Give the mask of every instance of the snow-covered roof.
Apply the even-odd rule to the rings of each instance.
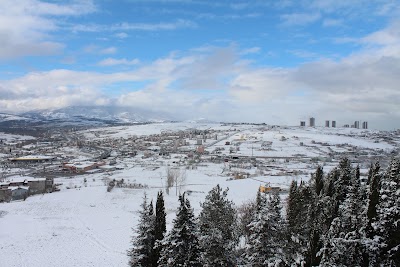
[[[7,179],[7,181],[0,183],[0,185],[7,185],[11,183],[22,183],[26,181],[28,182],[31,181],[44,181],[47,179],[43,178],[25,177],[21,177],[17,176],[19,177],[11,177]]]
[[[29,190],[29,186],[11,186],[7,188],[11,190],[13,191],[19,189]]]

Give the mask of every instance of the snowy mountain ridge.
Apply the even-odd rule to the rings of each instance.
[[[167,114],[134,108],[126,107],[108,107],[104,106],[102,107],[90,106],[88,107],[69,107],[57,109],[39,110],[27,112],[19,114],[0,113],[0,123],[8,123],[12,122],[17,123],[23,122],[42,123],[78,124],[91,125],[101,125],[118,124],[135,123],[158,122],[172,121],[172,117]]]

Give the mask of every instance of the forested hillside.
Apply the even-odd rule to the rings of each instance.
[[[371,164],[367,178],[361,182],[359,166],[352,166],[348,158],[343,158],[337,166],[326,174],[321,166],[317,168],[308,182],[292,182],[287,199],[281,199],[279,192],[267,193],[258,192],[253,202],[237,208],[227,198],[228,190],[224,190],[218,185],[210,191],[201,205],[202,209],[198,217],[195,217],[188,198],[185,194],[180,196],[180,205],[171,229],[167,234],[165,228],[165,210],[162,193],[158,195],[156,212],[153,211],[153,204],[145,197],[142,205],[141,222],[135,232],[129,252],[131,266],[276,266],[400,266],[400,160],[392,159],[388,167],[383,171],[378,162]]]

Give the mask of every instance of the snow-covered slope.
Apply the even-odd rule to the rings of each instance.
[[[23,116],[13,115],[15,114],[0,113],[0,122],[17,121],[26,121],[30,119],[28,118]]]
[[[68,107],[59,109],[34,111],[25,113],[23,115],[30,118],[43,121],[64,122],[70,122],[93,124],[127,123],[148,122],[159,122],[171,120],[171,118],[166,114],[159,113],[132,108],[116,107],[96,107]]]
[[[197,216],[201,210],[200,202],[203,202],[208,191],[218,184],[223,188],[229,187],[228,198],[238,206],[254,198],[260,185],[277,186],[287,190],[292,180],[299,181],[307,181],[320,163],[326,172],[335,167],[341,156],[358,152],[356,164],[360,163],[362,176],[367,173],[370,160],[374,161],[373,155],[389,155],[390,151],[398,151],[400,144],[397,133],[386,133],[358,129],[311,127],[276,127],[261,125],[227,124],[181,122],[179,123],[164,123],[124,125],[86,129],[71,134],[82,140],[98,142],[102,145],[111,147],[116,169],[71,176],[62,174],[54,180],[60,185],[61,191],[48,194],[31,196],[24,201],[14,201],[10,203],[0,203],[0,266],[126,266],[128,262],[126,252],[131,246],[132,227],[136,227],[138,222],[138,212],[144,193],[154,201],[159,190],[165,189],[167,168],[178,168],[186,179],[181,186],[171,188],[169,194],[165,194],[165,200],[168,228],[170,228],[178,205],[177,191],[186,192]],[[189,154],[183,153],[173,153],[168,157],[160,156],[156,153],[149,157],[144,157],[146,148],[138,151],[137,156],[123,155],[126,151],[135,151],[134,145],[142,142],[154,146],[159,140],[157,138],[170,133],[202,131],[209,131],[209,136],[201,141],[210,155],[202,155],[202,160],[197,162],[188,158]],[[73,144],[56,148],[51,144],[57,154],[71,156],[76,161],[84,161],[92,152],[80,148]],[[107,192],[107,182],[112,179],[123,180],[128,183],[146,185],[142,188],[114,188],[111,192]],[[194,134],[185,136],[185,149],[197,149],[198,136]],[[232,179],[234,173],[249,173],[248,178]],[[15,177],[7,177],[7,179],[20,179],[21,172],[20,168],[14,168]],[[249,161],[235,162],[232,156],[257,159]],[[48,116],[62,117],[64,113],[52,111]],[[281,195],[284,204],[287,194],[283,191]],[[229,151],[231,147],[236,148],[233,154]],[[216,160],[219,155],[222,161]]]

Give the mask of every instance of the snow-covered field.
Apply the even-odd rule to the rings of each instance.
[[[153,188],[141,189],[115,188],[108,194],[99,174],[94,174],[89,177],[86,188],[83,184],[83,176],[71,179],[65,179],[61,182],[74,189],[63,189],[59,192],[29,197],[26,201],[17,201],[0,205],[0,244],[1,266],[126,266],[128,259],[125,251],[129,249],[132,229],[136,225],[139,207],[145,191],[149,198],[154,200],[161,184],[161,180],[157,172],[142,171],[135,168],[115,175],[116,179],[130,179],[145,183]],[[237,203],[250,200],[255,194],[261,182],[253,180],[246,180],[226,181],[226,177],[218,177],[216,173],[212,171],[203,172],[199,170],[187,171],[187,186],[183,186],[180,190],[191,190],[196,192],[190,194],[189,199],[198,213],[200,207],[199,203],[204,200],[205,194],[217,183],[230,188],[229,195]],[[165,196],[167,219],[170,223],[175,216],[175,209],[178,205],[175,189],[171,188],[170,195]],[[76,184],[79,188],[73,188]]]
[[[142,154],[140,151],[137,157],[116,157],[118,170],[112,171],[56,178],[54,183],[61,183],[60,192],[32,196],[23,201],[0,203],[0,267],[23,266],[126,266],[128,262],[126,252],[130,247],[130,240],[137,223],[139,209],[145,191],[149,199],[155,200],[158,190],[165,190],[167,168],[175,166],[174,162],[183,158],[182,154],[174,154],[167,158],[159,157],[141,158]],[[264,126],[176,123],[159,123],[155,124],[102,128],[83,131],[79,133],[91,140],[117,140],[126,139],[132,136],[145,136],[170,131],[183,131],[193,128],[200,130],[213,129],[224,137],[221,141],[208,139],[204,144],[210,153],[218,148],[223,149],[222,157],[229,157],[227,141],[240,148],[233,154],[238,156],[251,157],[258,157],[259,164],[263,164],[265,168],[251,166],[246,169],[224,162],[214,163],[210,161],[202,161],[190,167],[184,164],[179,167],[182,173],[186,172],[186,182],[177,190],[191,192],[188,197],[197,215],[200,211],[200,205],[209,190],[219,183],[224,188],[229,187],[228,197],[234,201],[237,206],[254,198],[260,185],[267,183],[287,189],[292,180],[308,180],[317,163],[309,162],[310,157],[326,157],[329,152],[338,152],[349,151],[347,147],[335,145],[350,144],[361,149],[387,151],[394,150],[396,146],[383,141],[377,142],[371,137],[375,133],[354,129],[338,129],[286,127],[269,129]],[[173,219],[178,202],[175,188],[171,188],[169,195],[164,194],[169,226]],[[107,193],[107,184],[110,179],[123,179],[127,182],[145,185],[145,189],[116,188]],[[77,147],[64,147],[63,153],[71,153],[79,160],[90,158],[90,151],[79,153]],[[245,179],[232,180],[228,172],[244,171],[249,173],[250,177]],[[336,163],[334,158],[333,162],[323,162],[325,171],[333,167]],[[284,158],[295,157],[301,155],[308,158],[303,161]],[[281,171],[302,170],[301,174],[289,172],[283,173]],[[193,148],[195,141],[188,140]],[[283,200],[287,196],[282,194]]]
[[[31,136],[23,135],[8,134],[6,133],[0,132],[0,140],[2,140],[4,142],[13,142],[25,140],[34,140],[35,138]]]

